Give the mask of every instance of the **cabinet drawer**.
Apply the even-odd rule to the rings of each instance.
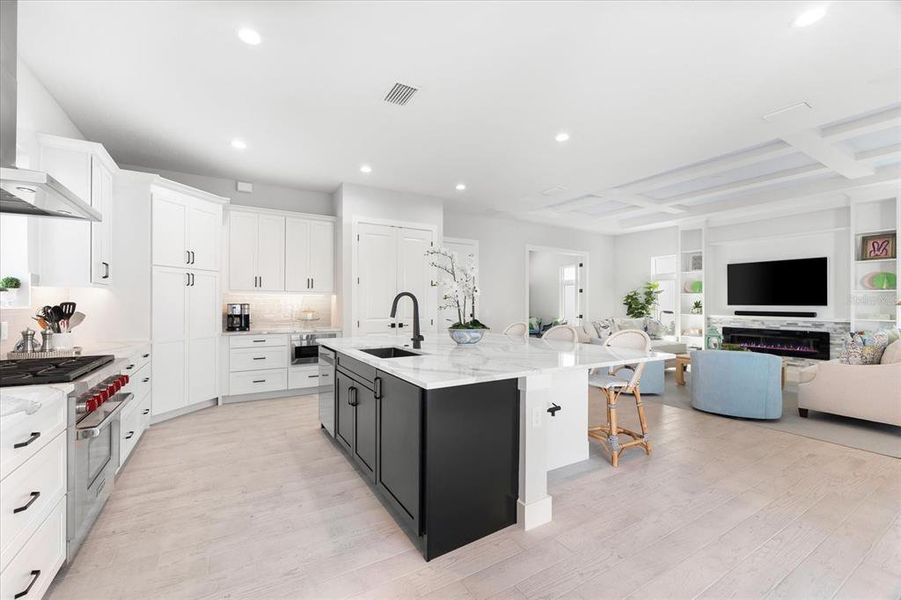
[[[287,389],[287,369],[269,369],[271,370],[248,371],[230,374],[230,395],[236,395],[263,392],[279,391]]]
[[[122,372],[130,376],[132,376],[141,370],[144,366],[149,364],[151,360],[151,351],[150,346],[148,346],[130,356],[128,361]]]
[[[0,512],[3,516],[3,525],[0,529],[0,568],[4,567],[34,532],[52,508],[66,494],[66,435],[61,433],[21,466],[0,482]]]
[[[0,574],[0,600],[12,600],[17,597],[36,600],[42,598],[65,559],[66,547],[66,533],[65,500],[61,499],[25,545]],[[18,596],[27,590],[27,595]]]
[[[287,348],[288,339],[287,335],[281,334],[275,335],[240,335],[230,336],[230,348],[253,348],[281,346]]]
[[[318,365],[314,366],[289,368],[288,373],[288,389],[295,389],[316,387],[320,386],[319,369]]]
[[[128,373],[130,378],[129,383],[125,390],[133,393],[134,399],[139,401],[150,392],[152,383],[152,365],[146,364],[134,373]]]
[[[4,401],[12,402],[35,403],[41,407],[31,415],[24,411],[4,416],[0,421],[0,478],[4,478],[36,453],[59,433],[66,429],[67,409],[66,395],[62,391],[50,388],[18,392],[11,389],[2,391]]]
[[[287,347],[283,346],[279,347],[245,348],[233,348],[230,352],[230,361],[229,368],[230,372],[283,368],[287,368]]]

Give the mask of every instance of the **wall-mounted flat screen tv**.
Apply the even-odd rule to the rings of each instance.
[[[812,258],[727,264],[727,297],[728,305],[746,306],[827,306],[827,257]]]

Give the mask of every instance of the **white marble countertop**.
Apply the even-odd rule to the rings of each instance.
[[[672,359],[675,354],[621,349],[615,350],[596,345],[508,336],[501,334],[488,334],[476,345],[458,346],[447,335],[428,335],[420,350],[411,350],[408,338],[377,335],[346,338],[322,339],[320,344],[425,389],[436,389],[492,381],[510,379],[571,369],[588,369]],[[421,354],[411,357],[381,359],[360,350],[381,347],[401,347]]]
[[[46,402],[65,402],[68,394],[75,388],[72,384],[47,385],[21,386],[0,388],[0,417],[7,418],[18,413],[34,414]]]
[[[341,333],[342,328],[324,326],[322,327],[268,327],[252,328],[248,331],[223,331],[222,336],[229,336],[252,335],[283,334],[289,334],[300,333],[304,334],[315,333]]]
[[[88,343],[81,345],[83,356],[96,355],[113,355],[117,358],[128,358],[144,348],[149,348],[152,343],[148,340],[129,340],[127,341],[113,341]]]

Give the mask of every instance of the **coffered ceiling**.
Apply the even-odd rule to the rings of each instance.
[[[345,181],[437,196],[459,209],[608,232],[632,231],[695,219],[824,205],[857,193],[882,193],[898,183],[901,91],[901,4],[894,2],[226,2],[61,2],[20,0],[20,55],[90,139],[103,142],[119,162],[332,192]],[[827,6],[826,17],[806,28],[792,27],[795,17],[813,5]],[[418,88],[403,104],[383,100],[397,82]],[[263,37],[260,45],[248,46],[235,33],[250,26]],[[246,149],[233,148],[232,138],[244,140]]]

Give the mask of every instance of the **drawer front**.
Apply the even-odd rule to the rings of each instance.
[[[32,414],[20,412],[4,416],[0,421],[0,479],[5,477],[51,441],[58,434],[66,429],[67,405],[65,393],[49,389],[22,395],[39,403],[40,408]],[[14,391],[8,391],[4,396],[14,396]]]
[[[278,391],[287,389],[287,369],[276,369],[272,370],[249,371],[230,374],[230,391],[231,395],[237,395],[264,392]]]
[[[66,493],[66,436],[62,432],[37,453],[7,477],[0,482],[0,513],[3,519],[3,524],[0,528],[0,569],[5,566],[31,536],[50,511]]]
[[[0,600],[13,600],[17,597],[26,600],[38,600],[44,595],[57,572],[64,562],[66,551],[66,529],[65,500],[61,499],[20,551],[5,568],[0,576]]]
[[[320,385],[320,377],[318,364],[310,367],[289,368],[288,373],[288,389],[297,389],[317,387]]]
[[[138,399],[138,414],[141,421],[141,435],[150,426],[152,403],[152,396],[149,394],[142,399]]]
[[[234,372],[269,369],[283,368],[287,368],[287,348],[284,346],[280,347],[244,348],[235,348],[230,350],[230,372]]]
[[[139,369],[134,372],[126,372],[129,376],[129,383],[125,390],[134,393],[134,398],[139,400],[149,393],[152,385],[152,364],[146,363]]]
[[[141,433],[141,428],[143,421],[141,418],[139,405],[133,400],[122,411],[120,419],[119,465],[121,467],[125,462]]]
[[[279,346],[287,348],[288,338],[286,334],[279,334],[275,335],[242,335],[230,336],[230,348],[250,348],[273,347]]]
[[[124,368],[123,372],[130,376],[134,373],[136,373],[143,368],[143,367],[151,362],[151,347],[147,346],[129,357],[129,361]]]

